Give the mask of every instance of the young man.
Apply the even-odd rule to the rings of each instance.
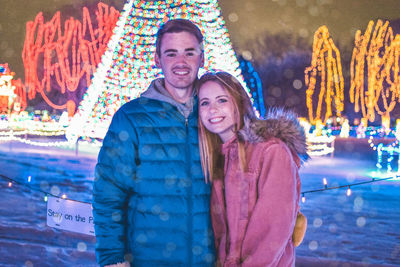
[[[120,108],[114,116],[99,154],[95,177],[93,199],[93,209],[97,243],[96,250],[98,261],[101,266],[187,266],[212,266],[214,262],[214,246],[209,211],[210,185],[205,183],[201,168],[198,147],[197,121],[198,105],[194,95],[194,84],[197,78],[199,68],[204,65],[203,44],[203,37],[199,29],[188,20],[179,19],[169,21],[161,27],[157,35],[155,63],[163,70],[164,78],[153,80],[147,91],[139,98],[129,102]]]

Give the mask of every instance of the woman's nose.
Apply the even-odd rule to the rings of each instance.
[[[210,112],[214,113],[218,111],[218,108],[216,104],[212,103],[210,106]]]

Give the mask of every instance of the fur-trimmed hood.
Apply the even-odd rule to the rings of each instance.
[[[295,113],[294,112],[285,110],[281,108],[275,108],[269,110],[266,115],[264,120],[253,120],[245,119],[245,125],[239,132],[239,138],[250,143],[257,143],[265,141],[272,137],[278,138],[286,144],[293,153],[295,153],[304,161],[308,159],[306,139],[304,129],[300,124]]]

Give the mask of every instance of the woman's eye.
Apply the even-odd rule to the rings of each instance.
[[[202,101],[204,102],[200,102],[202,103],[199,105],[204,106],[208,105],[208,102],[206,101]]]
[[[229,101],[228,100],[223,98],[219,99],[220,104],[221,103],[225,103]]]

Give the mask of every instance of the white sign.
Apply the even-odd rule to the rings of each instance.
[[[47,225],[50,227],[91,235],[94,235],[94,226],[93,219],[92,208],[91,204],[70,200],[63,199],[49,196],[47,203]]]

